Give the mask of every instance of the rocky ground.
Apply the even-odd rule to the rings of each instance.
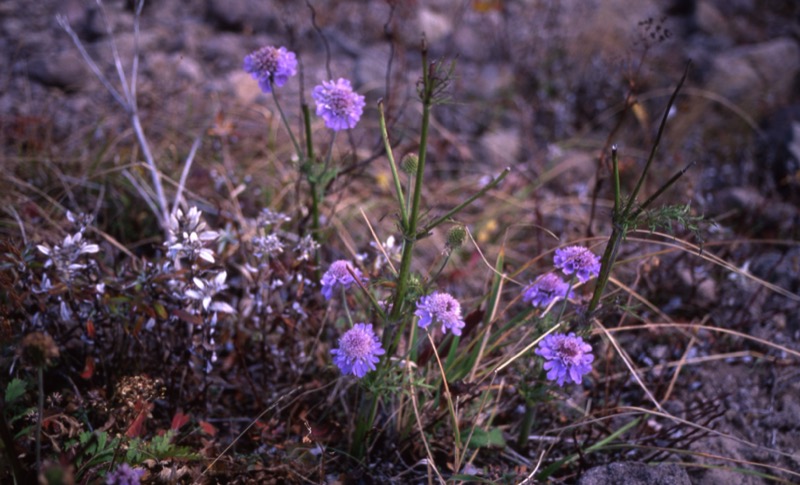
[[[367,99],[366,122],[349,136],[364,160],[378,144],[374,128],[377,100],[383,97],[401,148],[412,149],[417,111],[412,99],[418,73],[420,37],[423,31],[434,56],[458,56],[457,77],[451,93],[455,102],[438,111],[431,154],[433,171],[443,184],[494,174],[507,165],[514,169],[503,189],[509,194],[542,178],[549,182],[529,196],[542,225],[569,238],[607,233],[604,208],[592,216],[592,197],[609,198],[609,183],[597,160],[612,141],[621,147],[624,183],[631,184],[642,165],[667,99],[691,58],[690,76],[671,116],[652,179],[661,181],[693,162],[672,198],[717,221],[706,229],[706,250],[747,274],[769,281],[796,297],[800,288],[800,5],[796,1],[712,0],[585,1],[507,0],[380,2],[345,1],[313,2],[240,0],[159,0],[146,3],[141,20],[139,94],[143,123],[167,170],[177,172],[194,138],[229,121],[235,156],[258,153],[265,122],[277,124],[271,101],[241,68],[243,55],[265,44],[284,45],[299,54],[306,89],[327,77],[348,77]],[[105,16],[93,0],[31,1],[6,0],[0,4],[0,144],[8,171],[36,186],[38,164],[50,161],[68,177],[76,161],[95,155],[110,168],[124,164],[132,139],[126,116],[86,66],[55,15],[66,18],[104,74],[116,82],[106,19],[127,73],[135,49],[130,1],[106,1]],[[722,334],[704,335],[686,354],[697,359],[737,349],[745,353],[686,368],[669,402],[675,415],[691,419],[694,404],[716,402],[714,429],[739,438],[739,442],[712,434],[691,444],[692,450],[739,460],[799,470],[800,382],[795,359],[776,350]],[[674,321],[699,322],[747,334],[796,350],[800,347],[799,301],[763,287],[742,275],[679,252],[655,253],[632,272],[643,295]],[[642,367],[681,359],[652,335],[627,334],[619,340]],[[692,483],[763,483],[762,479],[715,468],[688,470]],[[583,476],[583,483],[620,483],[612,477],[643,477],[639,483],[658,483],[644,471],[621,471],[619,463]],[[211,164],[200,159],[192,176],[197,187],[214,180]],[[258,166],[241,159],[234,176],[259,184]],[[359,177],[366,187],[385,176],[384,167],[367,166]],[[289,108],[296,107],[302,89],[297,82],[280,93]],[[636,106],[622,110],[629,92]],[[644,249],[633,245],[625,248],[629,256]],[[686,476],[682,468],[665,472]],[[647,318],[659,321],[655,310]]]

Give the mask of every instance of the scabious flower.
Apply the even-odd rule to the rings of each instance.
[[[352,374],[359,378],[364,377],[368,371],[376,369],[375,364],[379,362],[378,356],[386,353],[374,332],[372,324],[357,323],[339,339],[339,348],[331,350],[334,362],[340,369],[343,374]]]
[[[122,463],[115,471],[108,474],[106,480],[106,485],[139,485],[141,477],[144,474],[145,470],[140,468],[132,468],[126,463]]]
[[[574,296],[573,292],[569,289],[569,285],[554,273],[551,272],[540,276],[531,284],[526,289],[522,298],[524,302],[529,302],[535,307],[545,307],[549,305],[554,301]],[[569,295],[566,294],[569,290]]]
[[[354,128],[361,116],[365,105],[364,96],[358,94],[353,91],[350,81],[340,78],[336,81],[324,81],[313,89],[312,96],[317,105],[316,114],[324,119],[327,127],[336,131]]]
[[[535,352],[546,360],[543,367],[547,371],[547,379],[557,382],[558,386],[563,386],[566,380],[570,380],[576,384],[580,384],[583,376],[591,371],[591,364],[594,359],[591,346],[573,333],[567,334],[550,334],[542,340]]]
[[[355,281],[350,271],[352,271],[360,281],[364,279],[360,270],[352,265],[349,261],[343,260],[338,260],[331,264],[328,270],[321,279],[322,289],[322,293],[328,301],[333,297],[333,293],[336,288],[340,286],[347,290]]]
[[[565,275],[570,275],[574,273],[580,282],[585,283],[590,279],[599,275],[600,267],[600,263],[599,258],[586,247],[578,246],[568,246],[570,247],[560,248],[555,251],[554,262],[555,267],[561,269]]]
[[[263,92],[268,93],[272,92],[272,85],[279,87],[283,86],[288,80],[288,78],[294,76],[297,71],[297,62],[295,53],[289,51],[284,47],[265,46],[244,57],[244,70],[252,75],[252,77],[258,81],[259,85]]]
[[[417,302],[417,308],[414,314],[419,317],[418,325],[425,330],[434,321],[441,322],[444,333],[449,329],[456,335],[460,336],[465,325],[461,315],[461,307],[458,301],[450,294],[441,292],[435,292],[429,295],[421,297]]]

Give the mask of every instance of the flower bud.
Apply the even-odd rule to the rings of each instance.
[[[453,227],[448,231],[447,238],[447,246],[451,249],[455,249],[459,247],[463,244],[466,239],[467,235],[465,226],[458,225]]]
[[[409,175],[415,175],[417,171],[419,160],[417,154],[410,153],[405,155],[401,161],[401,167],[402,171]]]

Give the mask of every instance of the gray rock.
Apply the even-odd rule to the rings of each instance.
[[[38,56],[28,62],[27,69],[29,78],[45,86],[61,88],[67,91],[77,91],[86,83],[89,73],[83,61],[79,55],[71,50],[69,50],[47,55]]]
[[[252,32],[267,32],[279,28],[279,22],[276,9],[270,2],[255,0],[208,0],[206,14],[208,19],[222,29],[238,31],[246,30]]]
[[[581,485],[617,485],[621,484],[630,485],[692,485],[689,477],[684,468],[674,464],[649,465],[636,462],[618,462],[592,468],[584,474],[577,483]]]
[[[707,85],[708,89],[727,98],[755,118],[763,116],[769,107],[785,103],[792,96],[795,78],[800,70],[800,47],[795,40],[788,38],[779,38],[772,41],[735,48],[721,54],[713,62]]]

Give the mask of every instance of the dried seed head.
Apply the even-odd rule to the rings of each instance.
[[[21,356],[24,361],[36,368],[43,368],[51,365],[53,360],[57,359],[60,355],[58,347],[52,337],[46,334],[39,332],[35,332],[27,335],[23,338],[21,345]]]

